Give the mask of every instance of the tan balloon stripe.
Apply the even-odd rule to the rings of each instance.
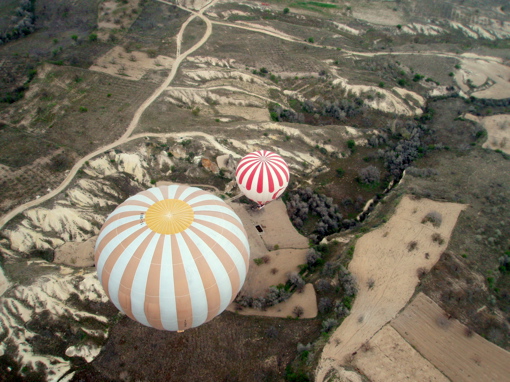
[[[164,251],[165,235],[160,235],[157,243],[150,267],[146,287],[146,291],[144,312],[148,321],[151,326],[160,330],[164,329],[161,319],[160,294],[161,266],[163,253]]]
[[[243,232],[245,232],[244,226],[243,226],[242,222],[237,219],[231,215],[228,214],[223,212],[211,211],[199,211],[195,212],[195,217],[199,218],[201,216],[208,216],[212,217],[216,219],[220,219],[225,220],[231,223],[237,227]]]
[[[185,186],[178,186],[175,192],[173,199],[177,199],[185,201],[185,200],[180,198],[181,194],[189,187]]]
[[[228,275],[232,289],[232,292],[235,296],[240,287],[240,277],[235,263],[232,259],[227,251],[223,249],[223,247],[216,245],[216,238],[211,237],[202,231],[192,226],[188,229],[193,232],[201,239],[208,244],[211,248],[215,245],[214,253],[222,265]]]
[[[146,197],[150,199],[154,202],[158,202],[160,200],[154,193],[149,190],[147,190],[138,194]]]
[[[173,267],[173,275],[176,306],[178,326],[179,330],[187,329],[191,327],[193,314],[190,294],[189,293],[189,288],[185,270],[180,251],[179,245],[177,241],[176,235],[171,235],[171,248]]]
[[[135,221],[128,222],[114,229],[105,236],[101,240],[95,252],[95,264],[97,265],[99,257],[105,247],[115,238],[122,232],[128,229],[140,224],[139,220],[133,220]],[[102,230],[107,229],[105,228],[111,225],[111,224],[115,224],[118,219],[114,219],[104,226],[103,226]]]
[[[249,255],[246,247],[242,241],[235,235],[231,232],[225,229],[219,225],[208,221],[201,220],[197,217],[195,221],[217,232],[225,237],[227,241],[230,241],[237,249],[243,257],[246,267],[246,271],[248,270],[249,262]],[[190,228],[194,226],[192,225]]]
[[[118,291],[119,295],[119,302],[122,308],[126,315],[133,318],[131,300],[131,295],[133,283],[134,278],[140,262],[142,257],[143,257],[148,246],[155,233],[151,232],[142,242],[136,249],[136,253],[141,254],[132,256],[123,272]],[[126,297],[123,303],[120,297],[121,295]]]
[[[230,209],[226,203],[220,200],[212,199],[207,199],[209,200],[205,200],[194,202],[196,203],[190,202],[187,203],[193,208],[195,208],[205,206],[209,207],[210,206],[219,206],[230,210]]]
[[[191,192],[192,193],[186,196],[187,197],[182,198],[182,200],[188,203],[189,203],[189,201],[197,197],[204,195],[209,195],[208,193],[200,189],[197,188]]]
[[[169,194],[170,196],[169,190],[170,192],[170,187],[166,186],[168,187],[160,187],[159,189],[161,192],[163,196],[163,200],[167,199],[171,199],[170,198]]]
[[[206,295],[208,315],[206,321],[208,321],[217,315],[221,304],[221,298],[220,293],[215,276],[200,250],[186,232],[183,232],[182,235],[196,264]],[[213,244],[213,240],[209,238],[209,241],[204,240],[209,247]]]
[[[147,230],[143,227],[136,231],[120,242],[110,253],[103,267],[101,282],[104,288],[107,289],[110,276],[114,266],[119,258],[125,251],[128,246],[142,234]]]
[[[140,200],[132,199],[128,199],[118,206],[117,208],[127,206],[138,206],[146,208],[150,207],[151,204],[148,203]],[[143,212],[140,211],[135,211],[139,214]]]

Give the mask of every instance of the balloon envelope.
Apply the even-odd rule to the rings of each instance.
[[[284,191],[288,184],[290,175],[288,166],[281,156],[275,153],[265,150],[261,150],[248,154],[242,158],[238,164],[236,171],[236,179],[239,187],[245,196],[261,205],[263,205],[279,197]]]
[[[164,330],[175,331],[198,326],[210,320],[223,311],[234,299],[245,280],[249,263],[249,246],[246,233],[240,219],[230,207],[219,198],[198,188],[179,185],[172,185],[149,189],[129,198],[117,207],[108,217],[101,230],[96,243],[95,262],[99,279],[108,296],[117,308],[133,319],[145,325]]]

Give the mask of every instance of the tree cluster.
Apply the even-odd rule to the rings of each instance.
[[[379,183],[380,179],[380,173],[379,169],[374,166],[370,165],[370,166],[360,169],[358,173],[359,177],[359,181],[364,184],[375,184]]]
[[[35,29],[34,1],[28,0],[21,0],[20,5],[15,11],[14,15],[11,19],[12,26],[6,30],[0,32],[0,45],[9,41],[14,40],[32,33]]]
[[[291,109],[284,109],[281,105],[274,103],[269,104],[269,109],[270,115],[272,120],[278,122],[302,123],[305,123],[304,115],[302,113],[298,113]]]
[[[338,275],[338,279],[343,290],[346,295],[352,297],[356,295],[358,290],[357,287],[357,282],[355,276],[354,276],[343,266],[341,266]]]
[[[318,216],[319,220],[316,225],[314,231],[319,237],[323,237],[329,234],[336,232],[342,227],[343,217],[339,210],[337,205],[333,203],[333,199],[324,195],[313,192],[311,188],[299,189],[291,193],[290,197],[287,203],[287,207],[290,218],[295,227],[299,229],[303,227],[304,223],[308,218],[310,214]]]
[[[366,110],[363,99],[358,96],[353,98],[344,98],[332,101],[328,100],[319,100],[315,102],[308,100],[302,102],[295,99],[289,99],[289,103],[293,106],[294,110],[284,108],[278,104],[274,103],[269,105],[269,109],[272,120],[282,122],[301,123],[305,123],[305,117],[304,113],[315,116],[319,116],[333,118],[341,122],[345,121],[348,118],[352,118],[364,113]]]
[[[398,137],[396,138],[401,138],[395,142],[388,142],[388,146],[386,150],[379,150],[379,155],[384,159],[386,168],[390,174],[396,178],[400,178],[404,170],[412,164],[412,162],[420,156],[424,149],[423,139],[428,130],[427,126],[413,121],[407,121],[404,125]]]
[[[355,97],[353,98],[343,98],[339,100],[330,101],[328,100],[315,104],[308,100],[303,103],[303,111],[313,114],[318,114],[323,116],[332,117],[340,121],[344,121],[348,118],[352,118],[364,113],[366,109],[363,99],[359,97]]]
[[[291,292],[290,292],[283,287],[270,286],[267,295],[264,297],[253,297],[244,295],[240,295],[236,297],[235,301],[239,307],[244,308],[252,308],[260,310],[264,310],[269,307],[277,304],[287,300],[291,296]]]

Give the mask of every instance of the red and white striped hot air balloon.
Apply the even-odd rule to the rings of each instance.
[[[179,185],[172,185],[149,189],[127,199],[110,214],[103,226],[97,240],[95,250],[95,262],[99,279],[108,296],[117,308],[133,319],[147,326],[163,330],[176,331],[198,326],[210,320],[222,312],[233,300],[245,281],[249,263],[249,244],[242,222],[233,210],[219,198],[198,188]]]
[[[262,206],[273,200],[277,199],[284,191],[288,185],[290,174],[288,166],[281,156],[275,153],[265,150],[261,150],[248,154],[242,158],[238,164],[236,171],[236,179],[239,187],[245,196]]]

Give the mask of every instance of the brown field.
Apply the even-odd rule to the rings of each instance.
[[[244,308],[241,310],[236,310],[235,303],[227,308],[230,311],[237,311],[238,314],[243,315],[273,317],[288,318],[290,317],[295,318],[293,311],[295,307],[299,307],[303,308],[303,312],[300,318],[303,319],[315,318],[318,312],[317,305],[317,298],[315,290],[312,283],[306,284],[301,293],[297,292],[295,293],[287,300],[274,306],[268,308],[264,310],[259,310],[252,308]]]
[[[181,333],[160,331],[145,327],[127,318],[123,318],[111,331],[108,342],[99,356],[90,365],[96,372],[101,373],[100,378],[87,380],[103,380],[109,379],[131,381],[139,380],[183,382],[196,381],[235,381],[252,382],[281,380],[286,366],[297,354],[297,343],[309,343],[318,335],[321,320],[297,320],[242,316],[229,312],[225,312],[211,321],[201,326]],[[78,373],[73,380],[81,380]]]
[[[481,124],[487,131],[488,137],[486,141],[483,145],[484,148],[495,150],[500,150],[510,155],[510,114],[502,114],[484,117],[478,117],[468,113],[465,118]]]
[[[251,260],[246,280],[239,294],[255,297],[262,297],[266,295],[269,287],[287,283],[289,272],[299,272],[299,265],[306,263],[306,254],[308,250],[308,240],[297,232],[289,220],[284,202],[280,198],[270,203],[260,210],[252,210],[250,206],[246,204],[232,203],[231,205],[242,220],[248,235],[252,260],[262,258],[266,261],[258,265]],[[315,290],[312,284],[307,284],[302,293],[294,293],[289,300],[263,311],[252,309],[243,309],[240,313],[244,315],[253,315],[279,317],[286,317],[293,316],[292,311],[295,306],[301,306],[304,311],[302,318],[314,318],[317,314],[317,306]],[[237,310],[234,302],[228,309],[232,311]],[[257,225],[264,229],[261,233],[256,229]]]
[[[491,381],[498,382],[508,380],[510,369],[510,353],[488,341],[446,314],[440,307],[424,294],[420,293],[391,324],[412,346],[449,378],[453,381]]]
[[[349,271],[357,278],[358,292],[350,314],[334,333],[324,349],[316,377],[318,381],[323,381],[328,371],[349,362],[352,355],[368,340],[388,322],[395,317],[411,298],[419,281],[419,270],[422,269],[426,272],[437,262],[441,254],[447,246],[458,217],[465,206],[454,203],[441,203],[426,199],[414,199],[404,195],[394,214],[385,225],[365,235],[357,241],[352,261],[349,265]],[[424,222],[424,217],[431,211],[440,212],[442,220],[439,226],[434,226],[430,223]],[[433,239],[434,235],[439,235],[441,241],[436,243]],[[343,346],[336,346],[339,342]]]
[[[373,382],[385,382],[390,381],[394,382],[403,381],[429,381],[448,382],[447,378],[408,343],[390,325],[386,325],[359,350],[354,358],[353,364],[366,376]]]

